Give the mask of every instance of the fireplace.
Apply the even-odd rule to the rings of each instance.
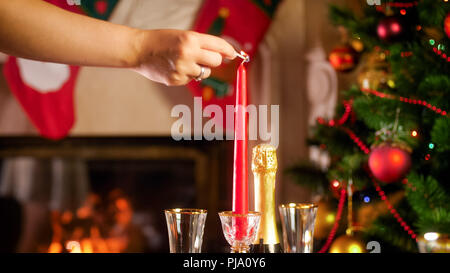
[[[9,211],[7,216],[22,220],[10,223],[20,232],[15,249],[9,251],[46,252],[168,252],[167,231],[163,209],[179,207],[203,208],[208,210],[203,247],[204,252],[223,252],[227,244],[222,237],[217,212],[228,208],[231,182],[232,144],[224,141],[175,141],[169,137],[141,137],[137,138],[119,137],[71,137],[57,142],[31,137],[1,137],[0,142],[0,159],[2,163],[0,186],[2,198],[10,202],[0,202],[0,211]],[[18,207],[16,215],[7,206]],[[38,205],[39,213],[34,212]]]

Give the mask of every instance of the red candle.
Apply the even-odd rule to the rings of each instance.
[[[237,71],[236,94],[235,132],[234,139],[234,151],[233,186],[233,213],[242,214],[248,214],[248,184],[247,143],[248,136],[247,135],[247,128],[248,118],[245,109],[247,105],[247,82],[246,69],[244,66],[244,62],[242,62]]]

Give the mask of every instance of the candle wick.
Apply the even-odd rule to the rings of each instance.
[[[241,53],[236,53],[237,56],[243,59],[242,63],[245,63],[250,61],[250,58],[248,54],[243,51],[239,52]]]

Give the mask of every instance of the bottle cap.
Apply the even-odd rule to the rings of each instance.
[[[275,147],[269,144],[259,144],[253,148],[252,161],[252,171],[257,172],[276,172],[277,168],[277,164],[276,149]]]

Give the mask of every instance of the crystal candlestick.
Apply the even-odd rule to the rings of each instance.
[[[245,214],[236,214],[230,211],[226,211],[219,213],[220,218],[224,235],[227,241],[231,247],[231,253],[249,253],[250,246],[255,239],[259,228],[260,220],[261,213],[257,212],[249,212]],[[235,224],[240,222],[240,225]]]

